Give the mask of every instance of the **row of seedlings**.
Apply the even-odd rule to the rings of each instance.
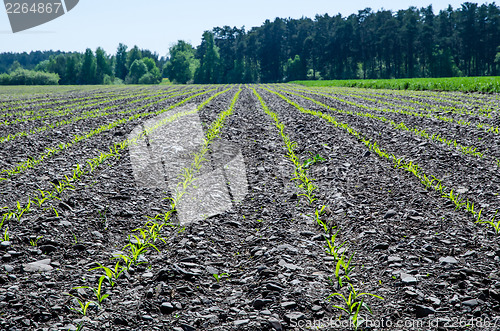
[[[142,110],[164,101],[177,97],[194,93],[204,89],[200,88],[200,89],[171,93],[171,92],[160,95],[151,96],[144,98],[134,100],[126,103],[129,106],[133,104],[147,101],[153,99],[158,99],[154,101],[137,108],[131,108],[126,110],[115,112],[110,110],[121,108],[124,105],[113,105],[90,112],[77,115],[68,119],[61,120],[43,125],[38,127],[35,127],[25,131],[21,131],[14,133],[9,133],[8,135],[0,137],[0,143],[8,142],[20,137],[26,137],[55,128],[75,123],[82,120],[94,118],[99,118],[114,115],[123,115]]]
[[[6,207],[0,208],[2,211],[0,224],[5,224],[5,222],[15,219],[20,221],[22,216],[32,212],[34,207],[44,210],[50,210],[54,209],[54,205],[49,205],[50,201],[61,200],[59,196],[66,190],[75,190],[74,184],[81,180],[81,178],[94,173],[97,168],[106,161],[113,159],[119,159],[123,151],[127,149],[130,144],[135,142],[132,140],[126,139],[118,143],[114,143],[105,151],[98,151],[95,157],[87,159],[82,166],[80,163],[74,165],[72,171],[56,184],[52,184],[52,189],[42,190],[40,189],[26,198],[26,201],[17,201],[15,207]],[[150,113],[145,113],[146,115],[134,117],[134,119],[154,115],[159,115],[180,106],[197,97],[214,91],[216,89],[211,89],[188,97],[165,109]],[[219,92],[210,97],[212,98],[223,93]],[[179,115],[173,115],[171,120],[175,120]],[[141,138],[138,137],[134,140],[136,141]]]
[[[322,217],[327,207],[325,204],[319,208],[315,206],[314,211],[316,223],[324,230],[325,246],[325,251],[334,258],[335,266],[333,273],[336,283],[332,281],[331,285],[337,290],[328,297],[328,300],[341,299],[341,305],[335,304],[332,306],[348,316],[350,325],[356,330],[362,325],[364,320],[360,314],[364,309],[371,314],[372,312],[370,308],[365,301],[365,297],[371,297],[383,300],[383,298],[373,293],[361,292],[355,284],[355,280],[352,276],[357,266],[352,259],[356,253],[348,254],[348,242],[344,242],[339,244],[337,238],[340,232],[340,230],[324,221]],[[292,180],[297,181],[297,186],[302,191],[298,195],[304,196],[311,207],[317,199],[314,192],[319,188],[313,183],[314,180],[308,177],[306,169],[306,163],[301,163],[299,156],[294,152],[297,146],[296,142],[292,141],[286,132],[284,124],[280,120],[277,114],[270,109],[266,104],[264,100],[253,87],[254,96],[258,99],[263,110],[273,121],[280,134],[287,151],[286,158],[290,160],[294,166],[294,172]]]
[[[315,110],[306,109],[285,96],[273,90],[267,89],[265,90],[276,95],[302,112],[308,114],[321,118],[333,125],[344,130],[354,136],[371,150],[379,156],[392,161],[394,168],[401,169],[410,173],[414,176],[428,189],[432,189],[441,195],[440,196],[452,202],[457,210],[463,210],[474,218],[475,223],[482,224],[490,226],[496,233],[500,233],[500,221],[495,220],[498,210],[494,213],[483,213],[483,209],[478,209],[476,204],[472,199],[466,198],[457,193],[457,189],[443,185],[442,180],[431,174],[423,171],[421,167],[416,163],[403,157],[399,157],[382,147],[374,140],[357,131],[348,124],[338,121],[331,115]]]
[[[80,142],[103,133],[111,130],[120,125],[137,119],[160,114],[167,110],[147,112],[139,112],[165,100],[159,100],[158,100],[136,108],[127,110],[122,113],[125,115],[136,112],[136,114],[102,125],[100,127],[79,135],[75,135],[70,141],[65,143],[61,142],[56,146],[46,148],[46,151],[35,157],[28,157],[25,161],[19,162],[16,166],[6,169],[0,170],[0,182],[3,180],[7,180],[16,175],[24,172],[28,169],[33,168],[57,154],[69,148],[73,147]],[[181,101],[182,104],[196,97],[216,90],[216,88],[197,93]],[[167,100],[181,95],[191,94],[191,92],[187,92],[165,98]],[[172,109],[172,106],[166,109]]]
[[[442,144],[455,149],[465,155],[482,159],[484,158],[488,159],[491,164],[497,167],[500,167],[500,160],[486,152],[479,152],[477,146],[459,144],[456,139],[448,138],[438,133],[430,134],[427,130],[416,127],[412,127],[402,121],[398,123],[391,119],[381,116],[375,115],[369,112],[356,111],[352,111],[335,108],[321,102],[313,98],[308,97],[301,94],[279,89],[281,91],[291,95],[299,97],[312,102],[322,107],[331,111],[347,115],[369,118],[389,124],[392,129],[405,131],[419,137],[430,141],[439,142]]]
[[[114,255],[113,259],[117,259],[116,263],[110,266],[99,263],[97,267],[90,269],[89,271],[97,270],[103,273],[98,278],[97,287],[84,286],[74,287],[73,291],[80,288],[91,289],[95,298],[91,301],[69,293],[75,300],[77,307],[72,309],[83,315],[87,315],[89,307],[101,308],[103,302],[108,296],[105,283],[112,289],[118,282],[120,276],[125,270],[129,271],[132,266],[147,262],[145,256],[151,249],[160,253],[159,245],[166,242],[161,230],[166,226],[175,226],[171,221],[171,217],[175,211],[175,206],[186,192],[187,186],[192,185],[195,180],[195,176],[205,158],[204,157],[209,151],[209,145],[218,136],[228,117],[233,113],[235,105],[241,92],[241,87],[234,96],[228,109],[222,112],[217,119],[211,124],[206,133],[204,141],[198,152],[194,155],[192,164],[187,168],[183,170],[180,176],[181,180],[177,185],[177,189],[172,198],[167,199],[171,201],[170,209],[165,213],[151,217],[146,216],[147,220],[143,227],[132,230],[132,234],[128,236],[128,243],[121,249],[121,253]],[[196,113],[217,97],[233,89],[229,88],[215,94],[193,109],[177,113],[158,122],[152,127],[146,129],[127,143],[129,145],[141,140],[165,124],[174,122],[182,117]],[[80,322],[79,328],[83,328],[85,322]]]

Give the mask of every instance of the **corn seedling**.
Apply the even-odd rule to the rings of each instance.
[[[322,220],[321,217],[325,212],[324,211],[326,207],[324,204],[320,210],[315,209],[315,219],[317,223],[318,224],[322,227],[325,233],[328,233],[330,230],[327,224],[327,222]]]
[[[0,230],[3,226],[5,221],[9,215],[9,213],[5,213],[7,214],[2,215],[2,219],[0,223]]]
[[[39,236],[35,239],[30,239],[30,245],[34,247],[37,247],[38,243],[39,240],[43,238],[43,236]]]
[[[227,273],[215,274],[214,272],[213,277],[216,279],[217,283],[222,279],[224,278],[228,278],[230,275]]]
[[[351,282],[350,275],[355,266],[351,265],[352,259],[354,256],[354,252],[346,262],[345,257],[345,252],[343,252],[341,257],[338,261],[336,265],[335,272],[335,277],[337,280],[340,288],[342,288],[344,284],[343,280],[346,278],[347,282]],[[343,271],[343,275],[339,272]]]
[[[335,305],[332,306],[344,312],[348,315],[351,322],[356,331],[363,322],[359,315],[362,308],[363,308],[371,314],[372,314],[371,308],[364,302],[364,297],[369,296],[384,300],[383,298],[377,295],[369,293],[360,293],[355,290],[354,286],[350,283],[348,283],[349,294],[345,296],[341,293],[334,293],[329,296],[329,301],[333,298],[338,297],[342,299],[344,305],[343,307]]]
[[[166,224],[167,223],[164,223],[160,224],[152,221],[148,221],[145,225],[146,230],[153,243],[154,243],[158,240],[163,241],[161,242],[166,243],[164,238],[161,237],[160,233],[162,229]]]
[[[89,271],[100,269],[103,269],[105,273],[105,277],[108,281],[111,287],[114,287],[116,284],[115,280],[116,282],[120,276],[126,268],[126,267],[120,265],[120,264],[119,260],[115,265],[113,269],[107,267],[99,263],[96,263],[100,266],[90,269]]]
[[[487,224],[491,226],[495,231],[498,234],[500,231],[500,221],[495,222],[496,217],[498,212],[498,210],[497,210],[491,220],[483,220],[480,215],[481,213],[481,211],[479,212],[478,219],[476,223],[483,224]]]
[[[4,233],[3,237],[3,241],[9,241],[10,237],[9,239],[8,228],[9,227],[6,227]]]
[[[49,199],[49,196],[46,196],[46,192],[42,190],[39,189],[40,193],[40,195],[36,196],[34,199],[38,204],[39,207],[41,207],[43,203]]]
[[[307,169],[308,168],[312,165],[318,162],[322,161],[326,161],[327,160],[323,158],[318,154],[317,154],[312,157],[314,158],[310,158],[304,162],[302,166]]]
[[[132,266],[134,262],[129,256],[121,254],[120,254],[113,256],[112,260],[113,259],[121,259],[125,265],[123,266],[128,272]],[[116,262],[119,263],[119,262],[120,261]]]
[[[133,231],[139,231],[142,238],[134,234],[132,239],[129,235],[129,243],[122,249],[128,251],[128,255],[120,254],[113,258],[118,258],[123,260],[125,264],[127,270],[129,270],[132,264],[140,264],[146,262],[138,262],[140,256],[146,253],[151,246],[153,248],[160,253],[160,252],[156,246],[149,241],[153,238],[143,229],[136,229]]]
[[[56,217],[59,217],[59,213],[57,211],[54,206],[51,206],[52,210],[53,210]]]
[[[74,244],[72,245],[74,245],[78,244],[78,240],[76,235],[72,232],[71,233],[73,238]]]
[[[68,293],[66,294],[72,297],[76,300],[80,307],[81,308],[70,308],[70,309],[79,313],[83,315],[83,316],[87,316],[89,306],[92,304],[96,304],[95,303],[94,301],[88,301],[86,302],[81,300],[77,297],[71,294]]]
[[[326,253],[332,256],[333,256],[336,261],[340,260],[341,256],[340,254],[340,250],[346,243],[347,242],[343,242],[340,246],[336,246],[335,242],[337,236],[340,231],[338,229],[336,233],[332,235],[330,239],[325,236],[325,237],[327,244],[328,245],[324,246],[326,249]]]
[[[159,249],[154,245],[154,244],[159,237],[158,233],[159,229],[158,228],[158,224],[154,224],[145,228],[147,229],[139,228],[132,231],[135,232],[139,232],[140,237],[139,235],[133,235],[134,240],[133,244],[131,240],[129,244],[135,246],[139,249],[146,247],[151,247],[160,253]],[[146,224],[150,224],[149,222]]]
[[[99,279],[97,288],[86,286],[75,287],[72,289],[89,289],[93,292],[97,299],[97,303],[100,307],[103,301],[108,297],[109,297],[109,294],[104,294],[102,284],[106,277],[106,275],[102,275]]]

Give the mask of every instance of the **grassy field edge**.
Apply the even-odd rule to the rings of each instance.
[[[464,77],[442,78],[424,78],[402,79],[369,79],[347,80],[330,80],[308,81],[291,81],[290,84],[295,84],[313,87],[327,87],[331,86],[342,87],[351,87],[381,89],[410,90],[424,90],[447,91],[477,92],[492,93],[500,93],[500,76],[490,76],[488,77]]]

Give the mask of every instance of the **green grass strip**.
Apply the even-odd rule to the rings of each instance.
[[[425,78],[403,79],[351,80],[335,80],[313,81],[293,81],[292,83],[313,87],[320,86],[335,86],[380,89],[411,90],[427,90],[450,91],[475,92],[489,92],[500,93],[500,77],[456,77],[454,78]]]

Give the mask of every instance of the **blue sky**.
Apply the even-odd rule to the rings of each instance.
[[[179,39],[189,41],[195,46],[200,43],[203,31],[225,25],[249,28],[260,25],[267,19],[272,20],[276,17],[284,17],[299,18],[304,16],[313,18],[317,14],[335,15],[341,13],[344,17],[370,6],[373,10],[386,9],[391,10],[406,9],[411,6],[426,7],[431,3],[435,12],[447,8],[449,3],[454,8],[458,8],[466,1],[442,0],[437,1],[421,0],[408,1],[404,0],[396,1],[378,0],[374,1],[356,0],[343,1],[323,0],[265,0],[237,1],[221,0],[217,1],[199,0],[174,1],[170,0],[80,0],[79,4],[71,11],[62,17],[41,26],[23,32],[12,34],[6,11],[0,9],[0,52],[18,52],[36,50],[84,51],[88,47],[94,50],[100,45],[109,53],[114,53],[119,43],[123,42],[130,47],[137,45],[141,48],[146,48],[166,56],[169,47]]]

